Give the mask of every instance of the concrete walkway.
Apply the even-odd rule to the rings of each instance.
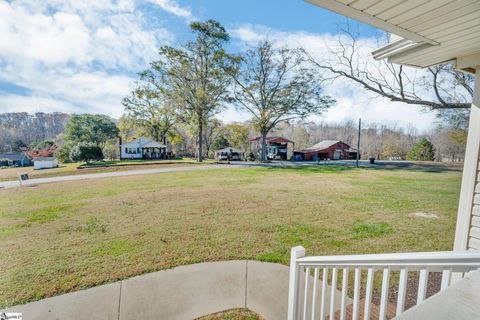
[[[287,319],[289,267],[283,265],[250,261],[227,261],[223,262],[201,263],[148,274],[113,283],[13,307],[0,312],[22,312],[23,319],[34,320],[56,319],[63,320],[89,320],[93,319],[124,320],[136,319],[149,320],[157,319],[180,320],[191,320],[198,317],[233,308],[248,308],[267,319],[278,320]],[[319,281],[317,297],[321,298],[321,282]],[[329,305],[330,288],[327,289],[326,305]],[[337,307],[340,301],[340,294],[338,291],[335,300]]]
[[[21,185],[33,185],[56,182],[81,180],[113,177],[117,177],[134,175],[157,174],[155,173],[173,172],[188,171],[201,170],[224,169],[238,167],[242,167],[242,165],[233,166],[227,165],[220,164],[216,165],[197,165],[181,167],[174,167],[150,169],[121,171],[100,173],[82,174],[42,178],[38,178],[24,181]],[[15,181],[8,181],[0,182],[0,188],[6,188],[19,187],[21,183],[17,180]]]

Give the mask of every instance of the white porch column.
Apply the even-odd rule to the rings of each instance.
[[[467,250],[468,246],[469,234],[470,229],[474,195],[477,179],[479,158],[480,142],[480,62],[476,69],[476,76],[474,94],[471,108],[467,142],[462,180],[460,197],[457,218],[456,233],[455,235],[454,250],[459,251]]]

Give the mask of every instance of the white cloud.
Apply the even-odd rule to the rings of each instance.
[[[71,67],[87,67],[94,62],[103,66],[132,70],[145,65],[156,53],[158,43],[170,43],[173,39],[173,35],[170,31],[160,28],[151,30],[145,28],[145,18],[140,11],[134,9],[123,1],[116,3],[112,3],[105,1],[91,2],[92,6],[82,6],[83,1],[66,1],[54,6],[55,0],[42,2],[44,7],[32,6],[30,1],[6,2],[0,2],[0,57],[10,64],[19,60],[30,61],[52,67],[56,67],[67,64]]]
[[[192,13],[191,9],[187,7],[182,7],[174,0],[148,0],[148,1],[157,5],[164,10],[179,17],[184,19],[188,22],[195,20],[195,18]]]
[[[114,117],[119,117],[123,112],[123,107],[120,102],[121,100],[132,88],[133,79],[127,76],[117,75],[110,75],[104,72],[89,72],[71,73],[67,71],[62,74],[55,73],[39,74],[32,74],[32,79],[42,78],[42,83],[29,80],[21,83],[32,91],[28,96],[17,95],[13,94],[0,96],[0,112],[23,111],[59,111],[75,113],[82,113],[86,112],[95,113],[102,113],[110,115]]]
[[[32,110],[76,112],[96,112],[119,116],[124,111],[120,101],[131,89],[135,73],[143,69],[157,54],[158,45],[169,44],[174,40],[173,34],[165,28],[153,28],[147,25],[146,19],[141,10],[137,10],[136,2],[131,0],[109,1],[111,0],[79,1],[49,0],[45,1],[27,0],[18,0],[10,2],[0,1],[0,81],[16,85],[27,89],[29,96],[23,97],[17,93],[0,97],[0,112],[9,110],[24,111]]]
[[[395,123],[401,126],[413,125],[421,131],[429,129],[437,120],[434,112],[424,112],[423,107],[392,102],[385,98],[378,97],[373,93],[343,78],[339,78],[325,88],[325,93],[337,99],[337,105],[328,111],[321,117],[311,117],[311,120],[322,120],[335,122],[362,117],[366,122],[382,122],[391,124]],[[284,32],[263,26],[246,24],[230,30],[234,38],[238,41],[237,45],[242,48],[255,45],[260,41],[267,39],[271,40],[276,46],[303,47],[319,59],[332,59],[330,49],[337,44],[338,36],[330,34],[314,34],[301,31],[289,32]],[[364,38],[359,40],[360,50],[360,60],[365,61],[372,58],[371,51],[379,46],[375,38]],[[410,76],[415,77],[414,73],[423,71],[410,70]],[[382,70],[372,70],[372,72],[382,72]]]

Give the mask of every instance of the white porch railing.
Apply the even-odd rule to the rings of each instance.
[[[343,320],[347,317],[347,304],[350,299],[347,295],[348,287],[348,279],[350,271],[354,272],[353,290],[352,319],[357,320],[360,314],[360,299],[362,271],[366,271],[365,298],[363,308],[363,319],[371,319],[373,281],[375,272],[382,272],[380,304],[378,311],[379,319],[387,319],[387,311],[390,276],[392,272],[399,272],[399,281],[395,317],[404,311],[407,288],[408,272],[419,272],[418,291],[416,303],[420,304],[426,298],[428,276],[430,272],[442,272],[441,291],[446,289],[450,285],[452,272],[462,274],[480,268],[480,253],[464,252],[435,252],[334,256],[316,256],[306,257],[304,247],[293,247],[291,251],[289,289],[288,320],[295,320],[301,319],[306,320],[325,319],[327,313],[331,319],[335,319],[335,312],[340,311],[339,319]],[[337,280],[340,273],[342,277],[340,296],[337,291]],[[327,282],[330,286],[330,293],[327,289]],[[321,288],[317,285],[321,281]],[[320,268],[322,275],[320,279]]]

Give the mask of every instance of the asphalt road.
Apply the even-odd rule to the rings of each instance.
[[[224,169],[239,167],[240,166],[233,166],[226,164],[220,164],[216,165],[196,165],[184,167],[175,167],[163,168],[149,169],[135,170],[111,172],[87,174],[71,175],[53,177],[41,178],[27,180],[22,182],[22,185],[33,185],[65,181],[69,181],[93,179],[112,177],[118,177],[136,175],[154,174],[168,172],[173,172],[188,171],[201,170]],[[17,180],[15,181],[8,181],[0,182],[0,188],[6,188],[19,187],[21,183]]]

